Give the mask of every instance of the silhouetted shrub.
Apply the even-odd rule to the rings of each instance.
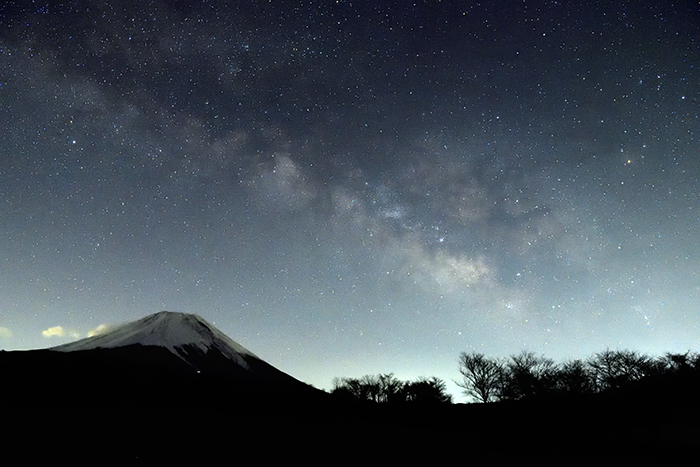
[[[406,402],[426,404],[433,403],[452,403],[452,396],[447,392],[445,382],[440,379],[435,377],[429,378],[420,378],[412,382],[405,382],[402,393],[402,400]]]
[[[590,369],[582,360],[573,360],[563,363],[558,370],[555,379],[555,388],[557,393],[561,395],[572,395],[576,396],[595,393],[595,387]]]
[[[331,393],[340,400],[379,403],[393,403],[416,402],[422,403],[433,402],[451,402],[451,396],[447,393],[445,383],[438,378],[421,378],[412,382],[405,382],[396,378],[393,373],[374,375],[366,375],[360,378],[334,378],[332,385]]]
[[[557,383],[558,368],[554,361],[543,356],[537,356],[531,352],[524,351],[512,357],[505,367],[502,394],[502,398],[507,400],[540,399],[550,396],[554,393]]]

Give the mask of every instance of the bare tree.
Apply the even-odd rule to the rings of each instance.
[[[454,381],[457,385],[464,389],[465,394],[481,402],[487,403],[499,400],[502,387],[504,369],[502,361],[489,359],[480,353],[473,353],[469,354],[462,352],[459,359],[460,372],[463,378],[462,381]]]
[[[440,379],[435,377],[429,378],[419,378],[413,382],[409,382],[404,385],[402,401],[417,403],[452,403],[452,397],[447,391],[445,382]]]
[[[538,356],[531,352],[524,351],[517,355],[513,355],[506,366],[503,391],[503,398],[517,400],[528,398],[540,398],[548,396],[554,391],[558,369],[554,361],[543,356]]]
[[[694,368],[697,368],[697,364],[700,359],[699,355],[696,353],[692,353],[689,351],[682,354],[667,352],[664,356],[659,359],[665,370],[673,374],[680,374],[687,373]]]
[[[333,378],[331,393],[340,399],[349,400],[366,400],[367,392],[361,380],[357,378]]]
[[[556,389],[560,394],[577,395],[589,394],[595,392],[593,377],[589,368],[582,360],[577,359],[568,361],[561,365],[557,373],[556,382]]]
[[[374,378],[377,389],[376,402],[382,403],[393,402],[399,402],[402,397],[402,391],[405,383],[395,377],[393,373],[381,374]]]
[[[628,385],[633,382],[638,381],[656,371],[656,362],[648,356],[639,354],[633,351],[625,350],[606,350],[595,355],[589,359],[587,363],[592,372],[593,380],[597,391],[601,392],[613,389],[619,389]]]
[[[359,378],[334,378],[331,393],[342,398],[369,402],[382,403],[400,401],[402,394],[404,383],[396,378],[392,373],[387,374],[373,375],[366,375]]]

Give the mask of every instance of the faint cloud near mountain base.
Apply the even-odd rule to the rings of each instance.
[[[87,332],[87,337],[92,337],[101,335],[106,333],[113,329],[112,328],[112,327],[108,325],[104,324],[101,324],[95,328]]]
[[[77,331],[73,330],[68,330],[60,326],[54,326],[42,331],[43,338],[60,337],[68,337],[77,338],[81,336]]]

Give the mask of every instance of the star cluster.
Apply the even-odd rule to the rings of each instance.
[[[197,313],[274,365],[307,382],[328,388],[333,377],[392,372],[405,379],[423,375],[457,379],[457,353],[474,349],[498,357],[528,349],[559,359],[584,357],[607,348],[627,348],[653,353],[694,349],[699,336],[700,164],[697,136],[700,125],[700,10],[694,2],[672,1],[622,5],[600,2],[499,1],[482,3],[442,1],[156,2],[9,2],[0,10],[0,347],[7,349],[46,347],[85,335],[101,326],[132,320],[162,309]]]

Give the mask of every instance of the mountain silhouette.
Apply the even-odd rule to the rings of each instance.
[[[0,351],[0,398],[3,402],[3,419],[12,421],[12,430],[5,444],[33,442],[43,447],[28,453],[29,458],[43,458],[45,454],[73,450],[97,455],[107,448],[111,459],[165,458],[181,462],[186,458],[201,460],[204,452],[217,452],[234,442],[242,446],[259,446],[272,437],[287,446],[296,445],[304,432],[299,430],[300,422],[309,427],[310,414],[325,413],[329,395],[302,382],[264,361],[197,315],[171,312],[160,312],[120,326],[104,334],[47,349],[22,351]]]
[[[179,369],[185,374],[191,373],[215,375],[233,380],[263,382],[273,384],[301,384],[298,380],[273,367],[233,340],[198,315],[175,312],[162,311],[133,322],[122,325],[106,333],[55,347],[48,350],[66,353],[81,352],[102,349],[141,349],[149,347],[165,350],[186,364]],[[178,367],[177,362],[173,361],[164,364],[170,367]]]
[[[316,397],[324,394],[269,364],[227,336],[215,327],[197,315],[164,311],[118,327],[104,334],[51,348],[39,350],[0,352],[0,377],[3,382],[1,393],[20,404],[28,405],[61,403],[84,407],[107,402],[119,405],[147,405],[176,403],[180,407],[202,403],[197,397],[207,400],[218,399],[225,405],[228,401],[266,401]]]

